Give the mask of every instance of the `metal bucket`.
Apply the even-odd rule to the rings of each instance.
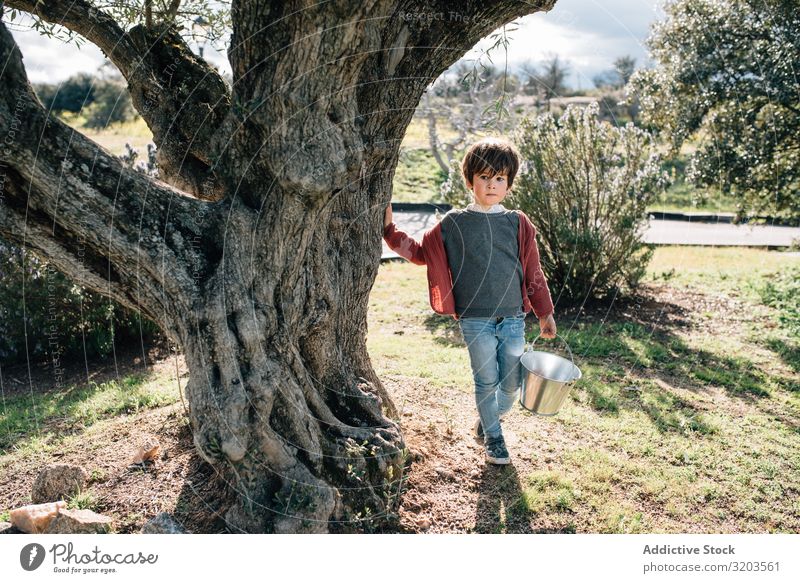
[[[534,340],[521,357],[520,362],[524,369],[524,380],[520,396],[520,405],[530,411],[539,415],[548,416],[555,415],[563,403],[574,381],[583,377],[580,369],[575,365],[573,356],[568,344],[557,334],[568,348],[571,361],[552,353],[532,350],[533,346],[541,333]]]

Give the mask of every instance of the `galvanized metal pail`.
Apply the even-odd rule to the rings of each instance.
[[[534,351],[533,346],[541,334],[534,339],[519,361],[524,369],[524,379],[520,397],[520,405],[526,409],[539,415],[548,416],[555,415],[563,403],[574,381],[582,377],[581,371],[574,363],[574,359],[570,347],[560,335],[555,335],[566,344],[571,361],[550,352]]]

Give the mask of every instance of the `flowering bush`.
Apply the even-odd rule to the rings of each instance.
[[[598,105],[593,104],[585,108],[569,107],[559,119],[550,114],[523,120],[514,138],[524,162],[508,200],[509,205],[525,212],[537,228],[542,265],[553,293],[567,303],[584,301],[587,297],[604,298],[636,287],[644,274],[654,248],[643,242],[642,235],[648,219],[646,207],[668,184],[668,175],[661,169],[659,156],[652,151],[652,140],[649,133],[630,124],[623,127],[615,127],[598,119]]]
[[[521,156],[521,168],[503,205],[524,211],[536,227],[542,266],[554,296],[567,303],[581,302],[589,297],[604,298],[635,287],[640,280],[652,255],[652,247],[642,242],[642,231],[648,220],[646,207],[668,184],[668,175],[661,170],[659,156],[652,152],[651,134],[630,124],[623,127],[615,127],[599,119],[599,109],[596,103],[584,108],[570,106],[559,119],[550,113],[522,120],[513,137]],[[471,193],[465,189],[458,164],[453,163],[448,181],[442,187],[443,200],[460,208],[471,201]]]

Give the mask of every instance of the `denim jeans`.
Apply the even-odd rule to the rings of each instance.
[[[502,436],[499,418],[514,407],[523,378],[520,360],[524,350],[524,325],[525,313],[516,316],[501,318],[463,318],[458,321],[469,353],[475,387],[476,404],[486,439]]]

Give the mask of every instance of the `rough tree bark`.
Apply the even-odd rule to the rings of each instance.
[[[230,91],[204,62],[192,55],[175,29],[138,27],[126,32],[84,0],[45,3],[12,1],[6,3],[74,29],[100,46],[127,78],[136,106],[153,131],[169,185],[125,168],[114,156],[46,113],[30,89],[18,47],[0,23],[0,180],[0,236],[35,250],[80,284],[108,295],[154,319],[184,351],[191,377],[185,387],[196,448],[202,457],[228,475],[239,500],[225,516],[232,529],[250,532],[322,532],[360,526],[365,519],[378,526],[392,514],[405,464],[404,445],[394,407],[371,366],[365,345],[368,299],[379,265],[383,212],[389,201],[399,146],[417,103],[428,84],[491,30],[521,15],[551,8],[555,0],[511,1],[232,2],[233,36],[229,53],[235,83]],[[86,26],[86,14],[97,24]]]

